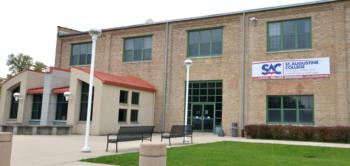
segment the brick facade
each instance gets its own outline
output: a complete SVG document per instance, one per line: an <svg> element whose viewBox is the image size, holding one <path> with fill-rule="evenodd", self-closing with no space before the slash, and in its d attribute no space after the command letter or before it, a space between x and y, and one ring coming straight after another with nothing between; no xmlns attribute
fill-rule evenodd
<svg viewBox="0 0 350 166"><path fill-rule="evenodd" d="M349 84L350 46L350 1L339 1L285 8L247 12L245 18L245 57L244 61L245 73L245 95L241 95L241 59L243 35L242 25L243 13L230 14L169 22L168 51L168 64L167 68L168 78L168 98L165 119L165 126L168 130L171 125L183 123L184 112L185 72L184 61L187 55L187 30L217 27L223 27L223 52L222 56L203 58L193 58L193 63L190 75L190 80L223 80L223 102L222 123L225 133L229 134L232 121L240 123L240 117L242 97L245 97L245 124L266 124L266 95L314 95L314 106L315 126L350 125L350 88ZM97 40L96 69L113 74L121 74L137 76L155 85L157 89L156 96L154 122L156 130L160 130L162 113L164 109L164 87L166 35L166 23L157 23L137 26L104 30L102 36ZM251 80L251 66L253 61L312 58L316 57L330 57L331 65L331 76L327 78L272 80ZM285 52L271 53L267 52L267 22L306 17L310 17L312 24L312 49ZM122 63L123 49L123 37L152 35L152 61ZM61 68L70 68L71 44L90 41L90 36L86 33L81 33L76 35L58 36L57 43L55 66ZM256 23L249 21L252 16L258 19Z"/></svg>

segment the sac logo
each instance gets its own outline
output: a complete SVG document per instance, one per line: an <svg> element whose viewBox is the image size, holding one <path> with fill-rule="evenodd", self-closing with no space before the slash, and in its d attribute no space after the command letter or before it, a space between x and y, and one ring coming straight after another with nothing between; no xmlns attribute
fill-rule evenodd
<svg viewBox="0 0 350 166"><path fill-rule="evenodd" d="M283 73L280 70L282 66L282 64L281 63L277 63L275 64L266 64L262 65L262 71L264 71L260 74L265 75L279 75Z"/></svg>

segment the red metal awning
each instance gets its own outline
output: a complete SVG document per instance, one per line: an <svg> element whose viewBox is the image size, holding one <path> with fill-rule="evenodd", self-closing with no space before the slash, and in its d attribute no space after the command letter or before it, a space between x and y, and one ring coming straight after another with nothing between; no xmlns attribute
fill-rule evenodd
<svg viewBox="0 0 350 166"><path fill-rule="evenodd" d="M43 87L38 87L36 88L32 88L27 90L27 94L42 94L43 92Z"/></svg>
<svg viewBox="0 0 350 166"><path fill-rule="evenodd" d="M60 87L58 88L53 88L52 91L54 94L63 94L64 92L68 92L69 91L69 87Z"/></svg>

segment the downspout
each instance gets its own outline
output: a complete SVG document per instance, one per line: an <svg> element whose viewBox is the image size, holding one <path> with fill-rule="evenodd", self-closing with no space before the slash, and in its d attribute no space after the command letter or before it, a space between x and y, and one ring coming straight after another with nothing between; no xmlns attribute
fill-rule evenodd
<svg viewBox="0 0 350 166"><path fill-rule="evenodd" d="M240 56L241 62L241 84L240 88L241 104L240 123L241 136L243 136L244 126L245 122L245 51L246 33L245 31L246 27L245 28L246 20L246 14L244 11L242 17L242 22L241 26L242 28L241 47L241 58Z"/></svg>
<svg viewBox="0 0 350 166"><path fill-rule="evenodd" d="M166 23L165 32L165 41L164 58L164 69L163 78L164 76L163 85L163 110L161 116L161 131L165 131L165 116L167 111L168 99L168 49L169 31L169 22Z"/></svg>

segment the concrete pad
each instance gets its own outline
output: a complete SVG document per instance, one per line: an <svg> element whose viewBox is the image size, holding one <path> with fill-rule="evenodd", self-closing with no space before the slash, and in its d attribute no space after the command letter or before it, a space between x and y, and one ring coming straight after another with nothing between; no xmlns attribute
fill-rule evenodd
<svg viewBox="0 0 350 166"><path fill-rule="evenodd" d="M82 162L78 160L94 157L132 152L138 152L141 141L122 142L118 144L119 153L115 153L115 148L114 144L110 144L110 148L109 152L105 152L106 144L106 136L91 136L91 143L92 153L81 153L81 148L83 147L84 135L47 136L33 135L14 135L12 149L11 166L62 166L84 166L88 165L97 166L103 166L100 164L94 164ZM193 142L195 144L199 144L223 141L248 142L253 143L261 143L282 144L293 145L314 146L327 147L350 148L350 144L323 143L315 142L288 141L270 140L249 139L243 138L223 137L219 137L211 133L194 133ZM191 145L189 143L183 144L182 142L182 138L173 138L171 147ZM154 134L151 142L160 143L160 134ZM166 139L163 143L169 143Z"/></svg>

